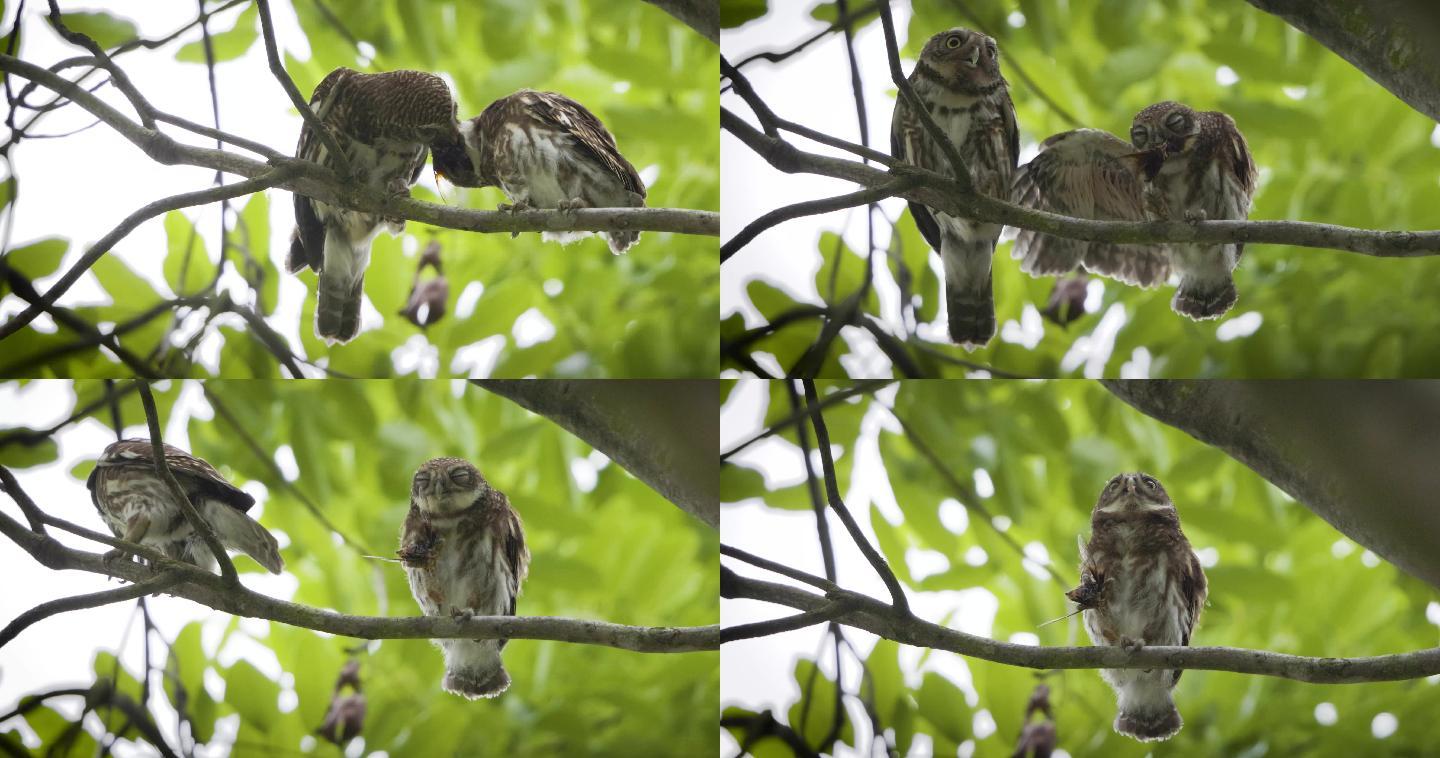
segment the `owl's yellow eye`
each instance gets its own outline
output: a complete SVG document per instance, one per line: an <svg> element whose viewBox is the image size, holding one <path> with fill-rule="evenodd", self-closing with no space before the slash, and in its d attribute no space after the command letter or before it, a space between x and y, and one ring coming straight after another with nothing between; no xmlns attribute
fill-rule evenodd
<svg viewBox="0 0 1440 758"><path fill-rule="evenodd" d="M961 39L958 35L949 37L946 41L946 47L952 49L960 47L962 43Z"/></svg>

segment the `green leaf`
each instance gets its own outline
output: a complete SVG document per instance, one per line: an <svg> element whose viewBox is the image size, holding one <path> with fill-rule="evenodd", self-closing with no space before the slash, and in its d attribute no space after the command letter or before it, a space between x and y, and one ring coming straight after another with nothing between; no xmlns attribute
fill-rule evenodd
<svg viewBox="0 0 1440 758"><path fill-rule="evenodd" d="M69 241L59 238L48 238L13 250L5 257L5 263L32 282L38 279L48 276L56 271L69 246Z"/></svg>
<svg viewBox="0 0 1440 758"><path fill-rule="evenodd" d="M116 17L104 12L75 12L61 14L61 18L65 26L71 31L87 35L101 47L108 49L137 38L137 30L133 23L126 19Z"/></svg>
<svg viewBox="0 0 1440 758"><path fill-rule="evenodd" d="M32 445L24 444L20 442L12 442L0 445L0 465L13 468L25 468L52 462L58 458L58 447L53 437L47 437ZM34 430L18 429L5 431L9 432L30 432Z"/></svg>
<svg viewBox="0 0 1440 758"><path fill-rule="evenodd" d="M803 696L789 709L788 722L805 739L806 743L822 752L829 752L833 743L825 743L825 737L829 735L837 718L836 685L822 672L817 669L813 661L801 659L796 664L794 672L795 680ZM840 742L848 742L853 739L848 715L842 707L837 714L841 725L836 738ZM810 696L806 700L805 692Z"/></svg>
<svg viewBox="0 0 1440 758"><path fill-rule="evenodd" d="M211 34L212 48L215 62L219 63L237 58L244 54L256 40L258 35L258 5L250 4L238 17L234 26L227 31ZM184 62L205 63L206 59L203 38L180 47L176 54L176 60Z"/></svg>
<svg viewBox="0 0 1440 758"><path fill-rule="evenodd" d="M722 28L731 28L740 26L747 22L765 15L767 11L767 0L720 0L720 22Z"/></svg>
<svg viewBox="0 0 1440 758"><path fill-rule="evenodd" d="M259 192L251 196L240 215L240 223L230 231L231 243L244 246L239 255L232 255L246 280L257 293L257 306L262 315L268 316L273 314L278 298L280 274L270 255L270 239L269 205L267 193Z"/></svg>
<svg viewBox="0 0 1440 758"><path fill-rule="evenodd" d="M215 275L215 265L207 256L203 240L194 226L180 211L170 211L165 218L168 251L164 264L166 281L177 295L188 295L197 293L210 284Z"/></svg>
<svg viewBox="0 0 1440 758"><path fill-rule="evenodd" d="M224 673L226 683L225 702L235 708L245 724L263 733L268 731L278 718L278 705L279 685L265 676L248 661L240 660Z"/></svg>
<svg viewBox="0 0 1440 758"><path fill-rule="evenodd" d="M919 714L938 732L957 745L969 737L969 726L972 714L966 702L963 692L946 678L936 672L926 672L923 677L921 686L915 693Z"/></svg>

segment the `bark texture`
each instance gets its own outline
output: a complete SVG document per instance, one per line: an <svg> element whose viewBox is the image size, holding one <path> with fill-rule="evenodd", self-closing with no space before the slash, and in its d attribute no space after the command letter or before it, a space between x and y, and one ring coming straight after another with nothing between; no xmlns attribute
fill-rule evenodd
<svg viewBox="0 0 1440 758"><path fill-rule="evenodd" d="M1440 8L1435 0L1247 0L1255 7L1278 16L1338 54L1412 107L1433 119L1440 120Z"/></svg>

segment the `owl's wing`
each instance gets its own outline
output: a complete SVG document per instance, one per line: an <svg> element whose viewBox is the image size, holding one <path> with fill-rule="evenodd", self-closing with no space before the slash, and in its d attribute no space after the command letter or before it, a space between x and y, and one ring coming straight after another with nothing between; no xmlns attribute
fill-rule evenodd
<svg viewBox="0 0 1440 758"><path fill-rule="evenodd" d="M163 444L167 466L185 491L192 495L198 494L218 500L242 512L247 511L254 503L255 498L227 481L207 462L168 444ZM96 467L124 467L142 469L147 472L154 472L153 447L151 441L142 439L128 439L111 444L102 455ZM94 471L86 482L93 492L95 480Z"/></svg>
<svg viewBox="0 0 1440 758"><path fill-rule="evenodd" d="M919 166L916 154L919 150L918 141L923 137L923 127L905 104L903 97L898 97L892 117L891 132L891 154L898 159ZM932 249L939 251L941 247L940 229L929 208L921 204L911 201L908 206L915 223L923 238Z"/></svg>
<svg viewBox="0 0 1440 758"><path fill-rule="evenodd" d="M1041 145L1041 153L1017 171L1012 186L1012 200L1025 207L1081 218L1113 220L1144 220L1143 184L1137 174L1135 151L1129 144L1102 130L1079 129L1051 136ZM1022 261L1020 268L1033 276L1062 275L1082 264L1087 270L1143 287L1158 285L1170 275L1169 257L1163 246L1126 245L1076 240L1020 229L1011 256Z"/></svg>
<svg viewBox="0 0 1440 758"><path fill-rule="evenodd" d="M591 158L614 174L626 189L643 197L647 194L643 182L635 168L620 152L613 136L596 116L575 100L554 92L528 92L529 97L526 101L531 115L547 125L569 133Z"/></svg>
<svg viewBox="0 0 1440 758"><path fill-rule="evenodd" d="M1257 171L1246 141L1231 117L1221 112L1208 112L1202 115L1211 119L1220 133L1216 159L1221 171L1227 203L1231 205L1227 210L1226 218L1241 219L1248 218L1257 178ZM1235 244L1237 259L1243 254L1244 242Z"/></svg>
<svg viewBox="0 0 1440 758"><path fill-rule="evenodd" d="M293 192L293 202L296 221L296 232L285 263L288 272L295 273L309 266L318 272L322 268L325 229L309 197ZM351 69L342 67L334 70L322 79L313 92L308 104L322 122L330 124L336 116L343 114L343 107L337 115L336 101L341 98L330 96L341 82L360 73ZM323 141L307 123L302 126L295 157L322 164L326 164L326 148Z"/></svg>
<svg viewBox="0 0 1440 758"><path fill-rule="evenodd" d="M1188 646L1193 631L1205 602L1208 592L1207 581L1197 555L1191 550L1187 550L1187 560L1180 577L1180 592L1183 603L1182 632L1181 646ZM1172 685L1179 682L1184 669L1176 669L1173 676Z"/></svg>

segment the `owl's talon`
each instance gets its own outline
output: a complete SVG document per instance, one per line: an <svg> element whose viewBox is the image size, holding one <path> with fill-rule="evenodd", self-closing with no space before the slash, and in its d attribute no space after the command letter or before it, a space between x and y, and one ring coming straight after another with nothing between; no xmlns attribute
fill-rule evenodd
<svg viewBox="0 0 1440 758"><path fill-rule="evenodd" d="M1145 647L1145 640L1142 638L1131 638L1123 635L1120 640L1120 647L1132 653L1137 652Z"/></svg>
<svg viewBox="0 0 1440 758"><path fill-rule="evenodd" d="M1187 209L1184 214L1184 217L1186 221L1193 223L1207 220L1208 214L1202 209Z"/></svg>
<svg viewBox="0 0 1440 758"><path fill-rule="evenodd" d="M533 206L526 200L522 200L514 203L501 203L497 205L497 210L505 212L515 213L525 211L532 210Z"/></svg>
<svg viewBox="0 0 1440 758"><path fill-rule="evenodd" d="M557 208L563 212L568 214L580 209L587 207L589 205L583 198L577 197L562 201L557 204Z"/></svg>

